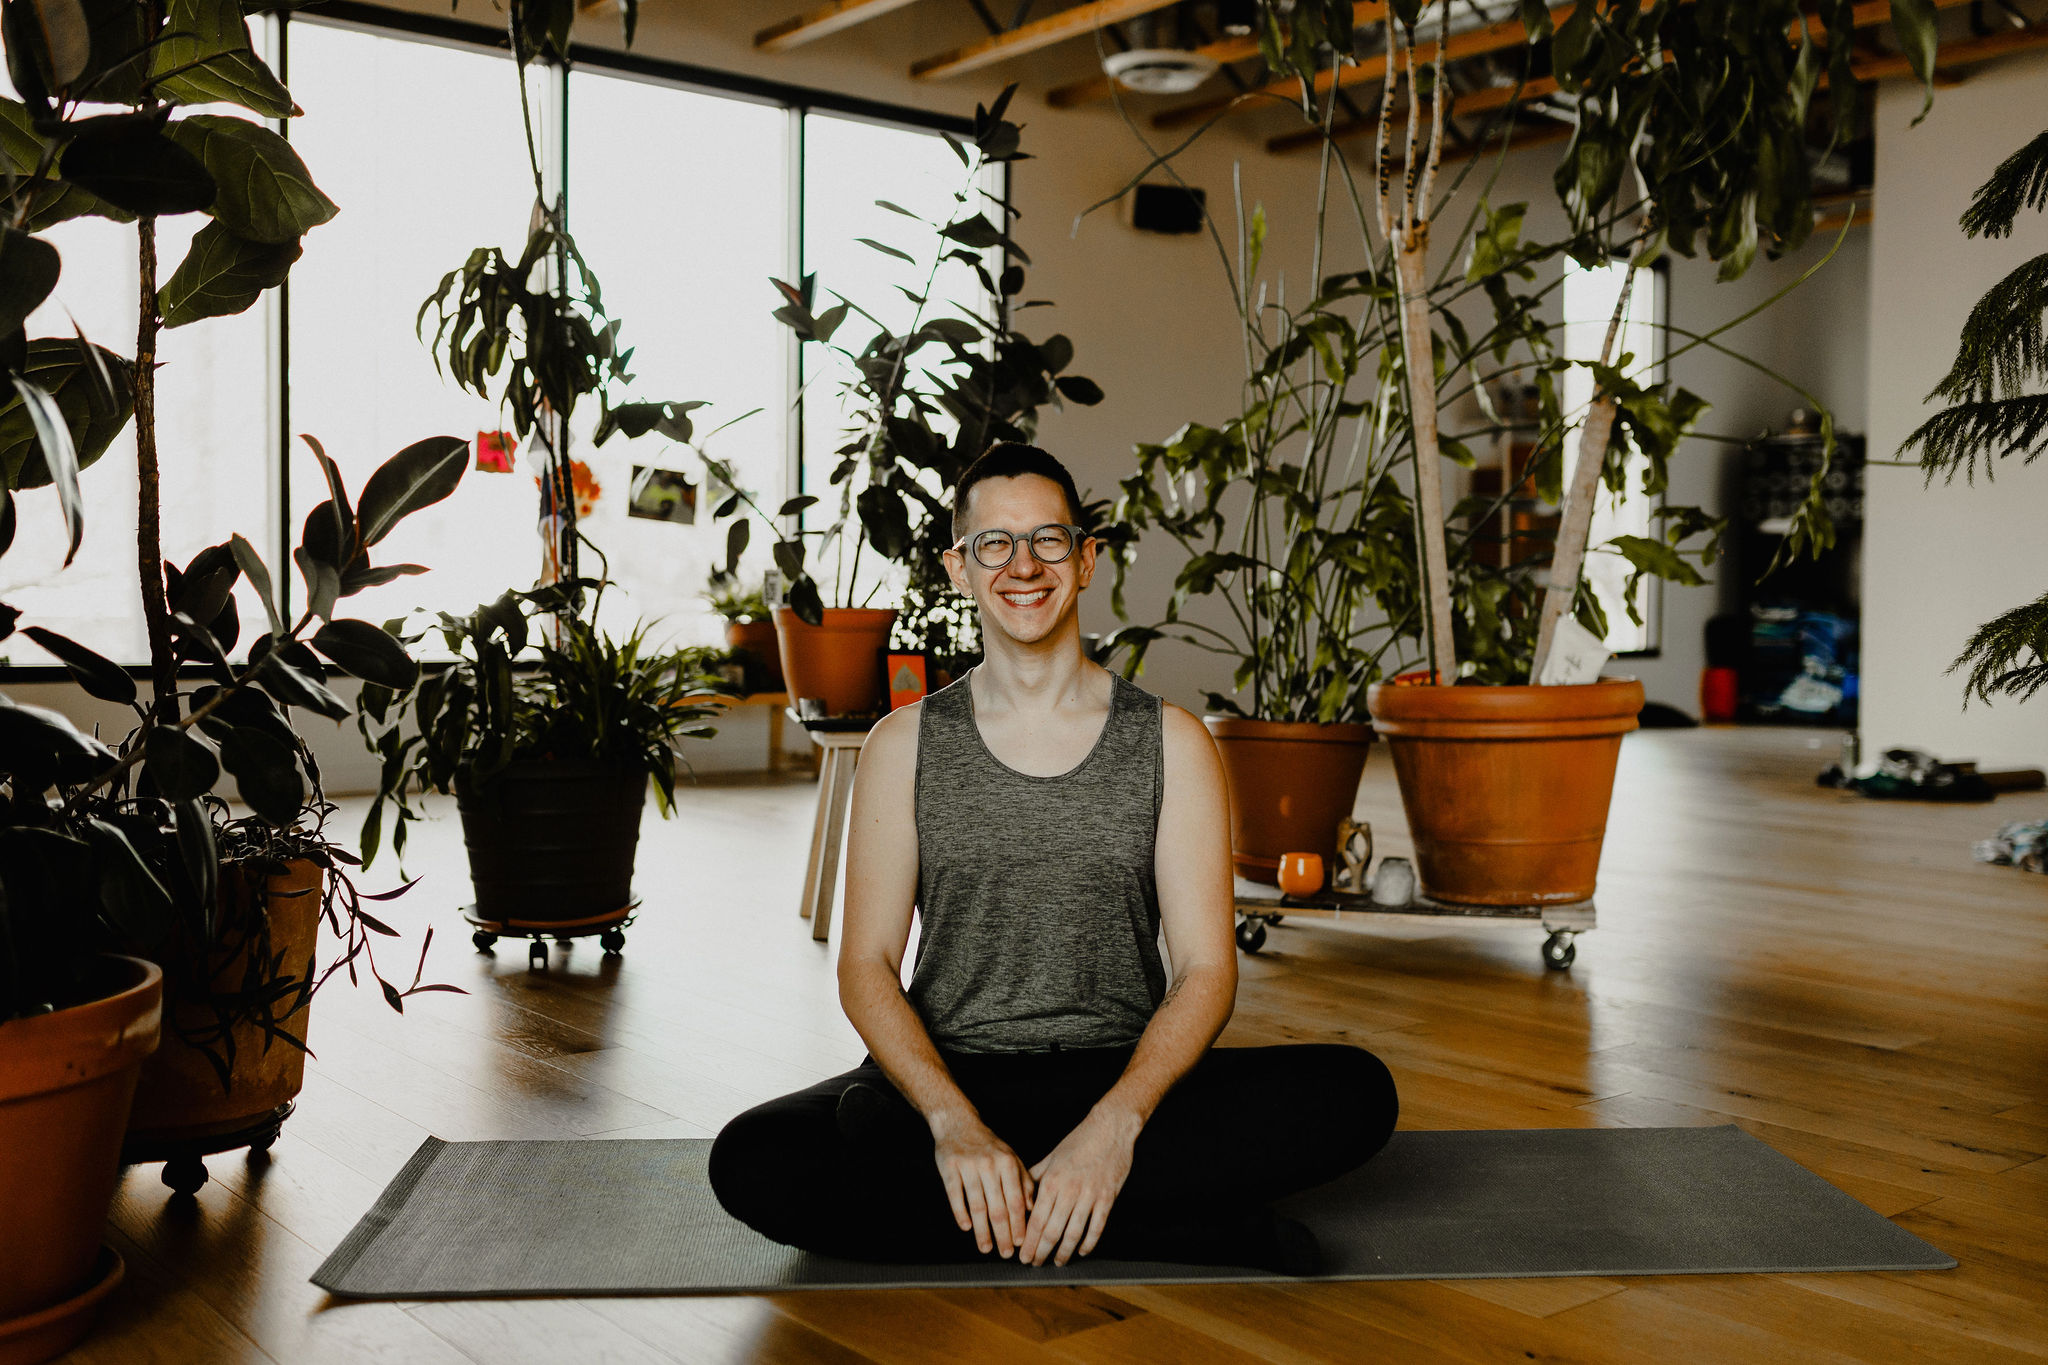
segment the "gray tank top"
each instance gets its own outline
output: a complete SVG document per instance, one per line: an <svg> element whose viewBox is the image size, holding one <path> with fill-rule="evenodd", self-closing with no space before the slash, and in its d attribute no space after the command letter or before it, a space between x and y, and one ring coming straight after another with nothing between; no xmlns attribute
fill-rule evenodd
<svg viewBox="0 0 2048 1365"><path fill-rule="evenodd" d="M1095 746L1077 767L1055 778L1023 775L999 761L983 742L974 717L969 675L922 701L915 785L921 931L909 998L938 1047L985 1054L1134 1044L1165 994L1153 852L1163 785L1162 713L1159 699L1115 674L1109 714Z"/></svg>

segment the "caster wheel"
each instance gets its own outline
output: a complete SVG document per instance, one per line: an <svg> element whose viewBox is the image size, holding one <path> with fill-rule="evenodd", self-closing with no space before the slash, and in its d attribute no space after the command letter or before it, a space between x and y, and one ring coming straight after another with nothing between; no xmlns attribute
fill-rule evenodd
<svg viewBox="0 0 2048 1365"><path fill-rule="evenodd" d="M476 931L471 938L475 947L479 952L488 953L492 952L497 941L496 935L483 931Z"/></svg>
<svg viewBox="0 0 2048 1365"><path fill-rule="evenodd" d="M210 1178L203 1160L197 1157L184 1157L166 1161L162 1173L162 1182L179 1196L192 1197Z"/></svg>
<svg viewBox="0 0 2048 1365"><path fill-rule="evenodd" d="M548 951L546 943L536 938L531 944L529 950L529 962L530 968L544 970L548 967Z"/></svg>
<svg viewBox="0 0 2048 1365"><path fill-rule="evenodd" d="M622 931L614 929L603 932L599 938L600 945L605 953L615 955L621 953L625 944L625 937Z"/></svg>
<svg viewBox="0 0 2048 1365"><path fill-rule="evenodd" d="M250 1159L268 1159L268 1155L277 1140L277 1135L273 1134L253 1142L248 1149Z"/></svg>
<svg viewBox="0 0 2048 1365"><path fill-rule="evenodd" d="M1247 953L1257 953L1265 943L1267 935L1264 923L1255 919L1248 919L1238 925L1236 932L1236 940L1239 947Z"/></svg>
<svg viewBox="0 0 2048 1365"><path fill-rule="evenodd" d="M1568 969L1575 959L1576 950L1572 934L1559 930L1550 934L1542 946L1542 958L1547 968L1559 971Z"/></svg>
<svg viewBox="0 0 2048 1365"><path fill-rule="evenodd" d="M556 944L565 948L573 947L574 940L569 937L557 937L555 940Z"/></svg>
<svg viewBox="0 0 2048 1365"><path fill-rule="evenodd" d="M1284 922L1284 916L1279 914L1273 914L1267 918L1266 923L1273 926L1278 926Z"/></svg>

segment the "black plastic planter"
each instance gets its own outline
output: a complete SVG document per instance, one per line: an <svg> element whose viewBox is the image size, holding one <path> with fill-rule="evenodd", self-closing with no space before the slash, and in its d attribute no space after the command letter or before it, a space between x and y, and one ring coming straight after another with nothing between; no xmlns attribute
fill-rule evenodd
<svg viewBox="0 0 2048 1365"><path fill-rule="evenodd" d="M647 785L645 772L592 762L518 762L480 782L467 772L458 776L456 791L476 896L474 918L504 924L546 924L589 920L626 910L631 901L631 884Z"/></svg>

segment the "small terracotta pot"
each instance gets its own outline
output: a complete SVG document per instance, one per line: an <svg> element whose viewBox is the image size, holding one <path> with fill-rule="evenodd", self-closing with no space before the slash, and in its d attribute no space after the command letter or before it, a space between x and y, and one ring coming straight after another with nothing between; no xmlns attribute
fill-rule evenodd
<svg viewBox="0 0 2048 1365"><path fill-rule="evenodd" d="M881 660L897 613L894 609L826 608L821 626L806 625L786 606L774 611L785 688L794 702L807 698L822 699L830 716L857 715L879 711L886 701L886 676Z"/></svg>
<svg viewBox="0 0 2048 1365"><path fill-rule="evenodd" d="M772 692L784 690L784 679L776 626L772 620L727 621L726 640L729 649L745 652L749 660L754 690Z"/></svg>
<svg viewBox="0 0 2048 1365"><path fill-rule="evenodd" d="M1351 813L1374 730L1366 725L1280 722L1208 715L1204 720L1219 748L1230 793L1233 859L1237 874L1257 882L1276 886L1282 855L1305 851L1335 856L1338 825Z"/></svg>
<svg viewBox="0 0 2048 1365"><path fill-rule="evenodd" d="M1413 840L1423 895L1439 901L1490 906L1570 903L1592 898L1622 736L1636 728L1645 693L1635 679L1607 678L1591 684L1555 686L1374 686L1367 697L1375 728L1389 746Z"/></svg>
<svg viewBox="0 0 2048 1365"><path fill-rule="evenodd" d="M204 1049L180 1038L180 1030L200 1038L213 1026L214 1013L203 997L208 985L190 980L187 966L166 963L166 1025L162 1046L142 1069L129 1129L130 1143L140 1148L243 1131L297 1095L303 1084L305 1053L285 1042L267 1043L263 1031L253 1021L236 1024L230 1084L225 1090ZM283 971L300 980L314 973L324 870L307 860L293 860L285 872L266 880L270 955L282 955ZM236 868L223 865L220 896L221 944L209 955L210 989L225 993L240 991L257 940L253 916L260 912L246 876ZM278 1019L280 1027L305 1041L311 1001L303 1000Z"/></svg>
<svg viewBox="0 0 2048 1365"><path fill-rule="evenodd" d="M96 1000L43 1015L0 1022L0 1207L0 1347L12 1338L34 1352L13 1358L40 1361L71 1347L90 1326L90 1313L73 1314L65 1324L43 1324L32 1334L10 1330L52 1306L80 1295L95 1278L109 1202L118 1179L121 1142L140 1067L159 1042L163 978L157 966L137 958L107 957L106 993Z"/></svg>

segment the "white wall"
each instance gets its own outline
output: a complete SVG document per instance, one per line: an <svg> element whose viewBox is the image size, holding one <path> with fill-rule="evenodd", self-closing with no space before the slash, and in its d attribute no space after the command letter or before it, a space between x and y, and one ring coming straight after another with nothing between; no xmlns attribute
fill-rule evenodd
<svg viewBox="0 0 2048 1365"><path fill-rule="evenodd" d="M1906 745L1990 765L2048 765L2048 703L1964 706L1961 680L1945 672L1977 625L2011 607L2036 598L2048 583L2040 548L2048 501L2048 466L2006 463L1991 483L1925 486L1918 469L1876 467L1870 470L1864 576L1862 741L1866 753ZM1957 225L1975 190L1998 163L2038 133L2048 115L2048 57L2032 55L1977 69L1965 83L1938 91L1933 112L1915 128L1921 97L1905 84L1882 86L1878 105L1877 182L1869 340L1871 456L1886 459L1935 407L1922 401L1953 360L1960 326L1982 292L2022 260L2048 249L2048 216L2024 212L2007 240L1968 239Z"/></svg>

